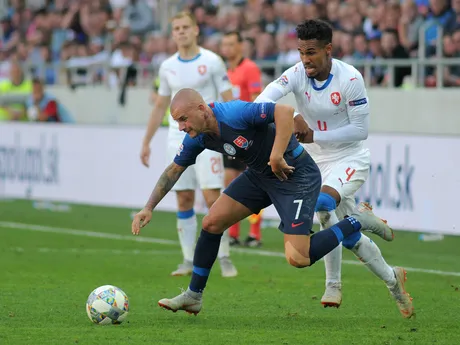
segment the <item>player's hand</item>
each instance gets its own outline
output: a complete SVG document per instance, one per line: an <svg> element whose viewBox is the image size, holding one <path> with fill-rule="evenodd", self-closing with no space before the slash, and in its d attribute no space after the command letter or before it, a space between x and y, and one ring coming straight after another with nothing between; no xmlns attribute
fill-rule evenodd
<svg viewBox="0 0 460 345"><path fill-rule="evenodd" d="M152 211L148 210L144 208L144 209L139 212L134 216L132 224L132 234L137 236L140 232L141 228L145 227L150 221L152 217Z"/></svg>
<svg viewBox="0 0 460 345"><path fill-rule="evenodd" d="M294 172L295 168L291 166L288 165L285 160L282 156L278 157L270 157L270 162L267 164L272 167L271 168L273 172L277 177L280 181L284 181L288 179L288 175L292 174Z"/></svg>
<svg viewBox="0 0 460 345"><path fill-rule="evenodd" d="M143 165L147 167L149 167L149 160L151 152L149 145L143 145L141 151L140 157Z"/></svg>
<svg viewBox="0 0 460 345"><path fill-rule="evenodd" d="M302 115L298 114L300 115L295 116L294 119L294 133L298 141L302 143L307 143L306 139L309 139L310 137L311 132L313 132L309 127ZM312 139L312 134L311 137Z"/></svg>

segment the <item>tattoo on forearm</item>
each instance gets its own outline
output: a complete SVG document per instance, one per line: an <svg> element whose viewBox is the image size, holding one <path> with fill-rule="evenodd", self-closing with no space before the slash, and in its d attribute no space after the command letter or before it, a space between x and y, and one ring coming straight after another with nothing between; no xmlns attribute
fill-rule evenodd
<svg viewBox="0 0 460 345"><path fill-rule="evenodd" d="M157 205L163 198L171 189L177 181L185 169L185 168L178 165L174 163L170 164L160 177L145 207L150 210L153 210Z"/></svg>

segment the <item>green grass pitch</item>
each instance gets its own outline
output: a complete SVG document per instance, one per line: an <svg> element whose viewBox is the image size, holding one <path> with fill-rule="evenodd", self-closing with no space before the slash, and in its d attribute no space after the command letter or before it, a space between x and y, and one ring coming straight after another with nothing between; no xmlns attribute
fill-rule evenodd
<svg viewBox="0 0 460 345"><path fill-rule="evenodd" d="M196 317L182 312L174 313L162 310L156 304L160 298L174 296L187 286L189 278L168 276L181 259L175 226L175 216L171 213L157 212L149 226L143 230L140 241L135 241L130 232L130 209L72 205L69 213L34 209L30 201L0 201L0 345L37 344L49 345L81 344L170 344L205 345L270 344L293 345L380 344L453 345L460 344L460 237L448 237L438 242L419 242L416 233L397 231L395 241L389 244L375 238L389 264L409 267L407 289L413 297L417 314L415 319L407 320L402 318L386 287L349 253L344 250L343 281L344 304L338 309L322 308L320 300L324 287L324 265L322 261L307 269L296 269L288 265L282 256L283 244L281 233L275 229L264 229L264 247L259 250L234 251L231 256L239 271L238 278L221 279L218 264L214 268L205 292L203 311ZM94 288L106 284L113 284L123 289L130 298L130 312L126 322L118 326L100 326L92 324L86 316L85 303L88 295ZM246 221L241 234L247 234Z"/></svg>

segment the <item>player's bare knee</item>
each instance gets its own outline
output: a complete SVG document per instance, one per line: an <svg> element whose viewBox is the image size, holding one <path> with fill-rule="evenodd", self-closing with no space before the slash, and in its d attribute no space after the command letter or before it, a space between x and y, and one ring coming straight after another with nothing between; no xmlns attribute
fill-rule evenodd
<svg viewBox="0 0 460 345"><path fill-rule="evenodd" d="M225 228L225 227L222 226L222 222L219 221L215 216L207 214L203 219L202 224L203 231L204 230L210 233L219 234L224 232Z"/></svg>
<svg viewBox="0 0 460 345"><path fill-rule="evenodd" d="M310 259L298 253L286 253L286 259L291 266L298 268L304 268L310 266Z"/></svg>
<svg viewBox="0 0 460 345"><path fill-rule="evenodd" d="M315 212L317 213L318 219L321 224L321 225L325 226L329 220L330 218L330 212L336 209L337 205L336 199L332 196L331 195L324 192L321 192L317 200L315 208Z"/></svg>

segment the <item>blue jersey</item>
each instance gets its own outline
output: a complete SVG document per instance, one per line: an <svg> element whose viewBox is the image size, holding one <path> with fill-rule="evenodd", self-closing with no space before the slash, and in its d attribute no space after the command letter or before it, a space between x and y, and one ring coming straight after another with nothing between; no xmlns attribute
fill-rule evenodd
<svg viewBox="0 0 460 345"><path fill-rule="evenodd" d="M267 165L270 157L275 138L276 131L274 120L275 103L251 103L238 100L224 103L217 102L210 105L217 120L220 135L204 133L192 138L187 134L174 160L176 164L186 167L195 164L196 158L204 149L209 149L238 159L246 163L249 168L259 172L272 171ZM293 134L284 155L296 156L304 151L298 142Z"/></svg>

